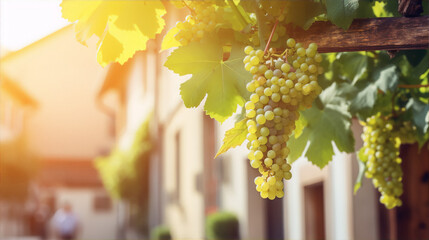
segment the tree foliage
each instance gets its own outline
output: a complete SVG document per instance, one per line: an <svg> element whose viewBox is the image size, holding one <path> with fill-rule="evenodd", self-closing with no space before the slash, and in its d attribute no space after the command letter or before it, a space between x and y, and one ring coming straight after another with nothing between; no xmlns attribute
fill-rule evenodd
<svg viewBox="0 0 429 240"><path fill-rule="evenodd" d="M142 232L147 233L148 229L147 215L149 210L148 207L148 197L149 187L148 183L149 161L153 147L149 130L149 117L140 127L135 134L134 142L129 149L122 149L118 147L114 148L108 156L100 157L95 160L95 164L100 174L105 187L113 198L121 199L129 203L131 207L131 224Z"/></svg>

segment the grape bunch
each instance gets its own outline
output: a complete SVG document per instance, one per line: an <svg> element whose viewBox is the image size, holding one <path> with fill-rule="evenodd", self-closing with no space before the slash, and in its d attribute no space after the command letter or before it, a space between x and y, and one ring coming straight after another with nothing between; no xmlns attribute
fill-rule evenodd
<svg viewBox="0 0 429 240"><path fill-rule="evenodd" d="M299 110L310 107L314 99L320 94L322 90L317 81L317 75L323 72L319 64L322 60L322 56L317 53L317 45L313 43L306 49L300 43L296 43L294 39L287 39L288 49L282 54L277 55L271 48L266 56L262 50L254 50L251 46L247 46L244 50L247 55L244 59L245 69L253 75L253 79L246 86L247 90L251 93L250 98L245 105L248 131L247 138L248 142L247 146L249 150L248 157L253 168L258 169L262 176L255 178L256 189L260 194L262 198L274 199L283 197L283 179L289 180L292 176L290 171L292 167L286 160L290 150L287 146L287 142L295 127L295 122L299 117Z"/></svg>
<svg viewBox="0 0 429 240"><path fill-rule="evenodd" d="M364 144L360 151L361 160L365 163L366 167L365 176L372 179L374 186L378 189L381 194L380 201L382 203L389 209L403 205L399 198L403 192L401 163L402 161L399 155L399 147L401 143L400 139L394 131L394 124L393 120L385 118L381 114L377 114L368 118L364 124L364 130L362 137Z"/></svg>
<svg viewBox="0 0 429 240"><path fill-rule="evenodd" d="M207 32L212 32L215 28L218 21L221 17L223 9L222 7L215 7L214 3L216 3L220 6L222 6L221 1L216 0L198 1L188 0L182 2L191 10L191 14L187 16L183 22L177 22L176 26L179 30L177 34L175 35L175 39L183 46L184 46L191 42L197 42L201 40Z"/></svg>
<svg viewBox="0 0 429 240"><path fill-rule="evenodd" d="M403 121L398 123L399 126L394 129L399 129L395 132L400 139L401 141L401 143L410 144L415 143L416 141L416 127L409 121Z"/></svg>

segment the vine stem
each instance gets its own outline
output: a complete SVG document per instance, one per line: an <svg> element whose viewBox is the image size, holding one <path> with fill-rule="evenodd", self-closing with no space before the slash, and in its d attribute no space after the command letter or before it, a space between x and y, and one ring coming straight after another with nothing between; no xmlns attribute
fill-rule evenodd
<svg viewBox="0 0 429 240"><path fill-rule="evenodd" d="M277 18L276 21L274 25L269 38L266 44L265 51L264 49L264 54L265 56L269 48L269 46L275 31L278 23L279 21Z"/></svg>
<svg viewBox="0 0 429 240"><path fill-rule="evenodd" d="M399 83L398 88L416 88L425 87L429 87L429 84L417 85L419 84L414 85L410 85L400 84Z"/></svg>

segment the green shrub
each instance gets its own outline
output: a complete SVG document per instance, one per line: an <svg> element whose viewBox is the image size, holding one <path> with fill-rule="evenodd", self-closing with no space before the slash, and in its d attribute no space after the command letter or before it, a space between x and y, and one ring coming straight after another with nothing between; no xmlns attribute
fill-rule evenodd
<svg viewBox="0 0 429 240"><path fill-rule="evenodd" d="M207 217L206 224L206 235L209 240L235 240L239 239L239 225L238 220L235 214L227 212L219 212L211 214Z"/></svg>
<svg viewBox="0 0 429 240"><path fill-rule="evenodd" d="M172 239L169 228L166 226L159 226L152 229L151 234L151 240L170 240Z"/></svg>

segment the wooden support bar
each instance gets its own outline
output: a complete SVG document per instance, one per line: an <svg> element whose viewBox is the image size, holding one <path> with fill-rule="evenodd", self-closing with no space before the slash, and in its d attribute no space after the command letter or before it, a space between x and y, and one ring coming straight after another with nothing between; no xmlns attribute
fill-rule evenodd
<svg viewBox="0 0 429 240"><path fill-rule="evenodd" d="M422 16L410 18L405 17L389 18L355 19L348 30L344 30L328 22L315 22L307 31L297 28L288 30L291 34L298 42L302 42L306 46L313 41L319 45L319 52L337 52L360 51L383 50L396 50L419 49L425 49L429 48L429 16Z"/></svg>

